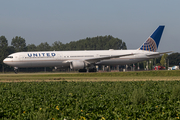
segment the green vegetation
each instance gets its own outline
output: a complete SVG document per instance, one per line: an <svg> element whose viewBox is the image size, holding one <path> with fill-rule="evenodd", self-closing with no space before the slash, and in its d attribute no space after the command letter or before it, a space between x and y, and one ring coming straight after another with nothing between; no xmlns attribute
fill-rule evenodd
<svg viewBox="0 0 180 120"><path fill-rule="evenodd" d="M169 65L172 65L170 66L175 65L179 65L180 61L180 53L174 53L170 54L167 58L169 59Z"/></svg>
<svg viewBox="0 0 180 120"><path fill-rule="evenodd" d="M51 120L64 119L179 119L180 111L180 98L178 94L179 90L180 81L159 81L119 82L68 82L65 81L61 82L37 82L5 83L0 83L0 115L1 119L28 119L32 120L47 119Z"/></svg>
<svg viewBox="0 0 180 120"><path fill-rule="evenodd" d="M166 60L168 56L169 55L165 53L165 54L162 55L160 62L161 66L166 66Z"/></svg>
<svg viewBox="0 0 180 120"><path fill-rule="evenodd" d="M125 72L114 72L90 73L31 73L29 74L25 73L13 74L15 73L9 74L10 73L4 74L0 74L0 82L3 81L15 81L17 82L21 80L26 81L34 81L45 80L52 81L50 80L57 81L131 81L135 80L133 81L158 80L180 80L180 70L169 71L165 70L160 70L162 71L143 71Z"/></svg>
<svg viewBox="0 0 180 120"><path fill-rule="evenodd" d="M180 81L172 81L173 79L180 80L180 76L179 71L143 71L138 72L119 72L109 73L111 72L103 73L60 73L62 74L54 73L49 73L23 74L25 73L17 74L0 74L0 119L28 119L32 120L47 119L53 120L62 119L139 119L178 119L180 114L180 93ZM146 81L139 81L143 78ZM167 80L162 81L162 78ZM30 81L35 79L35 82Z"/></svg>

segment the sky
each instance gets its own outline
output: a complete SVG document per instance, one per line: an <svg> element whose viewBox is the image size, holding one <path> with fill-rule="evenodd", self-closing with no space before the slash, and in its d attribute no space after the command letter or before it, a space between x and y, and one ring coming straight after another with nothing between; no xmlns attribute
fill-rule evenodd
<svg viewBox="0 0 180 120"><path fill-rule="evenodd" d="M38 45L41 43L48 42L51 46L55 41L59 41L63 43L68 43L72 41L75 41L89 37L103 36L107 35L111 35L116 38L122 39L126 44L128 49L135 49L139 48L159 25L165 25L164 33L163 34L159 46L158 51L163 52L169 51L180 52L180 42L179 38L180 30L180 0L174 0L170 1L166 0L152 0L150 1L144 0L78 0L31 0L27 1L23 0L2 0L0 4L0 36L4 35L7 39L10 46L13 37L17 36L21 36L26 40L26 44L33 44Z"/></svg>

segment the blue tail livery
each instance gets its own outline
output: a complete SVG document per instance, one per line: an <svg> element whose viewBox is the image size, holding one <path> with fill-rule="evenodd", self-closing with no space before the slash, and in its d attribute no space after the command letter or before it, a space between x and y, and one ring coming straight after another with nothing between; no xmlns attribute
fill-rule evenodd
<svg viewBox="0 0 180 120"><path fill-rule="evenodd" d="M139 50L152 51L156 52L158 48L161 37L165 26L159 26L153 33L143 44L139 49Z"/></svg>

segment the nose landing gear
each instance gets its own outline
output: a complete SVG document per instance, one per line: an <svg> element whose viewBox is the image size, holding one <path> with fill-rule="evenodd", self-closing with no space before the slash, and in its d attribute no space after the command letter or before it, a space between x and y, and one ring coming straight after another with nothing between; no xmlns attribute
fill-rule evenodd
<svg viewBox="0 0 180 120"><path fill-rule="evenodd" d="M14 67L14 71L16 75L18 72L18 67Z"/></svg>

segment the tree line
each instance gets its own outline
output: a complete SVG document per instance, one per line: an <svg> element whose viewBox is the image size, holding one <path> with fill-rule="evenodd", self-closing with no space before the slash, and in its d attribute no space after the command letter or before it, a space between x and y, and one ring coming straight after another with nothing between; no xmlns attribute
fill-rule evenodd
<svg viewBox="0 0 180 120"><path fill-rule="evenodd" d="M68 43L63 44L63 43L59 41L55 41L52 45L50 45L46 42L40 43L39 45L31 44L26 45L26 40L20 36L13 37L11 43L11 45L8 45L8 41L5 36L1 36L0 39L0 71L4 71L5 68L7 72L13 70L12 67L3 64L3 60L10 54L17 52L36 51L59 51L78 50L101 50L116 49L114 50L123 49L127 49L125 42L118 38L114 38L113 36L109 35L107 36L103 36L91 37L93 38L88 37L84 39L81 39L77 41L72 41ZM41 68L37 68L35 69L39 69Z"/></svg>

